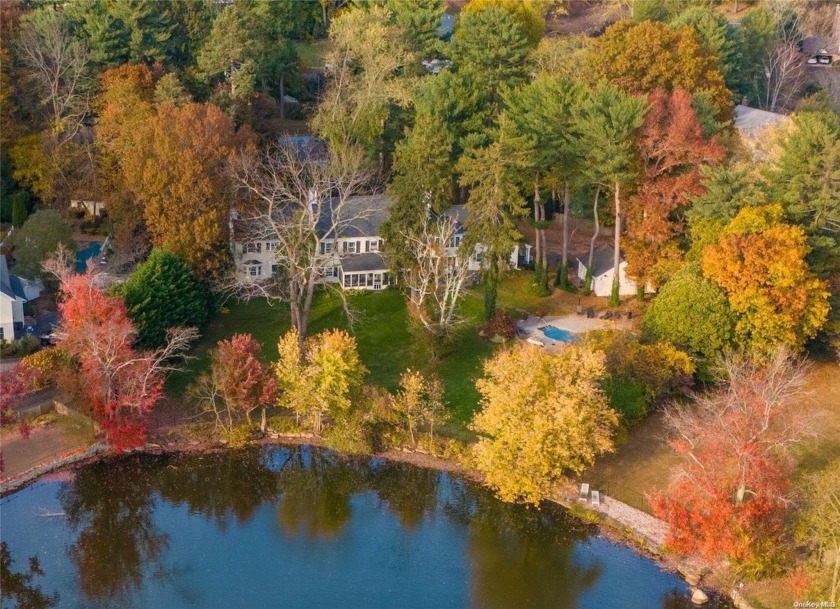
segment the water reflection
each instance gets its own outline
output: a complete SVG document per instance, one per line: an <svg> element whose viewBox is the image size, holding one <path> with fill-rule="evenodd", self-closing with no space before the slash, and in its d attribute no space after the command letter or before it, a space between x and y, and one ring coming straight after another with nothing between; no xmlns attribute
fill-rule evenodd
<svg viewBox="0 0 840 609"><path fill-rule="evenodd" d="M6 607L8 602L14 603L17 607L29 609L49 609L58 605L59 599L58 592L50 595L43 592L40 587L34 584L34 578L44 575L37 557L30 557L27 571L14 571L13 563L7 543L3 542L0 545L0 606Z"/></svg>
<svg viewBox="0 0 840 609"><path fill-rule="evenodd" d="M335 566L330 583L335 594L353 594L354 579L370 577L377 596L370 607L425 606L410 587L433 588L444 599L452 592L453 605L489 609L562 608L591 607L596 597L613 600L628 576L621 569L646 565L635 578L651 581L650 596L641 595L624 606L635 609L659 606L665 609L686 609L685 586L623 548L606 549L601 556L586 547L594 530L563 510L545 506L540 511L501 503L483 488L432 470L366 458L342 458L330 452L306 447L287 447L201 455L121 458L81 468L72 482L58 486L57 496L67 516L68 549L79 589L63 589L72 573L62 573L46 587L83 598L80 606L145 606L154 597L156 606L226 606L222 596L243 576L249 579L249 590L266 595L257 606L311 605L316 596L299 573ZM9 549L3 546L4 601L9 580L19 597L18 606L49 607L57 605L57 597L43 595L33 581L40 569L14 574ZM447 584L435 582L433 573L452 574ZM24 546L27 556L50 548ZM610 553L622 555L624 562L609 564ZM375 557L373 567L359 556ZM242 566L253 555L255 564ZM55 569L66 570L66 560Z"/></svg>

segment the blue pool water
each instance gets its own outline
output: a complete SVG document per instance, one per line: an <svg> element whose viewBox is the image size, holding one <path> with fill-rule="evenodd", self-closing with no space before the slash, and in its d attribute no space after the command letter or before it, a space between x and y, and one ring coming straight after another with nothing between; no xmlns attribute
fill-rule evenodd
<svg viewBox="0 0 840 609"><path fill-rule="evenodd" d="M102 242L80 242L78 245L79 248L75 255L75 266L77 272L83 272L86 270L88 260L99 255L102 246Z"/></svg>
<svg viewBox="0 0 840 609"><path fill-rule="evenodd" d="M540 328L540 331L547 337L553 340L565 342L573 342L575 339L575 334L565 329L558 328L552 325L551 325Z"/></svg>

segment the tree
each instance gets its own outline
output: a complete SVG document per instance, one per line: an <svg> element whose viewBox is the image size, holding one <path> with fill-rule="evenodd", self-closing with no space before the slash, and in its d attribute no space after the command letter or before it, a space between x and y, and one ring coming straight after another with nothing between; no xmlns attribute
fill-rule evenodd
<svg viewBox="0 0 840 609"><path fill-rule="evenodd" d="M804 231L800 228L782 222L783 212L779 205L761 207L746 207L730 222L718 243L706 246L703 253L702 266L704 275L722 288L727 294L731 310L738 316L735 329L737 340L741 345L770 350L785 345L794 350L801 350L806 340L815 336L826 320L829 312L829 294L826 283L818 279L808 266L806 259L809 249Z"/></svg>
<svg viewBox="0 0 840 609"><path fill-rule="evenodd" d="M670 22L671 27L678 29L688 26L694 30L707 51L717 58L718 68L726 85L730 90L734 90L738 83L738 47L737 28L730 23L723 14L714 12L711 7L693 6L675 16Z"/></svg>
<svg viewBox="0 0 840 609"><path fill-rule="evenodd" d="M28 191L20 190L7 197L7 205L10 205L12 210L12 225L18 230L22 228L27 219L29 210L30 203Z"/></svg>
<svg viewBox="0 0 840 609"><path fill-rule="evenodd" d="M279 358L275 366L280 398L278 403L293 410L297 416L305 418L315 433L320 435L326 415L334 417L345 415L350 411L361 387L366 371L359 358L355 339L342 330L328 330L305 340L303 353L299 348L300 339L294 328L280 338L278 345Z"/></svg>
<svg viewBox="0 0 840 609"><path fill-rule="evenodd" d="M159 107L156 115L137 136L137 145L127 153L122 163L125 180L137 200L143 203L145 221L154 246L167 250L185 260L201 279L220 274L227 258L228 243L226 234L230 203L228 177L224 169L229 157L246 141L247 135L235 133L232 120L217 107L209 104L188 104L180 108L168 103Z"/></svg>
<svg viewBox="0 0 840 609"><path fill-rule="evenodd" d="M599 385L605 373L603 356L585 347L568 346L554 356L529 345L518 344L511 349L501 351L484 363L484 376L475 383L481 395L481 409L474 417L470 426L480 437L473 450L477 468L504 501L523 501L536 505L550 495L565 472L580 472L593 462L596 455L613 450L612 435L618 423L617 415L609 408L606 397Z"/></svg>
<svg viewBox="0 0 840 609"><path fill-rule="evenodd" d="M736 319L730 308L725 292L713 282L703 277L699 263L695 262L684 266L672 276L655 297L646 311L643 323L643 333L647 336L672 343L709 363L714 361L734 344L734 330Z"/></svg>
<svg viewBox="0 0 840 609"><path fill-rule="evenodd" d="M808 233L819 257L819 264L829 272L837 269L838 242L836 232L840 226L840 121L834 113L818 112L794 113L790 128L783 131L777 143L779 152L770 159L770 164L765 173L768 186L773 200L783 204L789 217L796 223L803 226Z"/></svg>
<svg viewBox="0 0 840 609"><path fill-rule="evenodd" d="M416 60L399 27L391 22L391 12L385 7L374 6L369 9L352 7L335 18L330 27L330 49L325 58L327 84L312 122L313 127L319 135L328 141L331 149L335 150L360 145L371 162L377 162L381 172L385 166L385 134L394 106L407 106L410 102L406 71Z"/></svg>
<svg viewBox="0 0 840 609"><path fill-rule="evenodd" d="M23 62L27 66L33 88L41 100L48 132L55 140L58 148L72 140L79 132L89 112L89 94L92 83L88 67L88 53L86 48L72 36L70 24L66 17L60 12L41 9L33 12L25 17L21 28L18 52Z"/></svg>
<svg viewBox="0 0 840 609"><path fill-rule="evenodd" d="M262 345L249 334L236 334L228 340L220 340L210 354L211 367L209 375L200 378L192 392L202 403L204 410L214 414L216 426L232 439L233 429L243 414L250 428L251 423L251 413L258 408L262 408L262 430L266 427L265 407L274 404L277 398L277 384L271 369L258 360Z"/></svg>
<svg viewBox="0 0 840 609"><path fill-rule="evenodd" d="M61 347L81 362L80 374L86 400L92 414L103 430L108 443L118 451L144 443L147 420L155 404L161 399L166 372L174 369L172 358L184 350L197 335L193 328L184 328L171 331L164 347L153 351L141 351L134 348L136 330L128 317L127 309L121 298L107 295L96 286L96 277L92 269L83 274L74 274L68 270L61 258L52 258L44 267L59 278L60 286L59 310L62 316L60 332L63 336Z"/></svg>
<svg viewBox="0 0 840 609"><path fill-rule="evenodd" d="M261 49L259 34L264 25L258 21L255 12L247 10L246 3L234 3L223 9L213 21L212 27L198 55L198 67L212 84L224 79L230 89L230 97L234 99L245 99L254 91Z"/></svg>
<svg viewBox="0 0 840 609"><path fill-rule="evenodd" d="M434 378L428 378L419 372L408 369L401 374L399 382L400 389L392 398L392 407L404 422L410 437L412 448L416 450L419 439L419 428L422 423L429 427L429 451L434 452L434 425L440 419L444 409L443 402L443 387L439 380Z"/></svg>
<svg viewBox="0 0 840 609"><path fill-rule="evenodd" d="M708 561L726 557L756 575L769 555L778 550L784 515L791 503L790 476L792 469L794 448L808 435L808 424L798 407L805 384L805 366L780 349L767 360L757 360L748 356L730 357L723 360L722 373L728 382L718 389L698 396L693 405L675 405L666 412L666 419L673 435L671 447L684 458L667 490L653 498L654 512L669 524L667 545L680 553L689 554L699 551Z"/></svg>
<svg viewBox="0 0 840 609"><path fill-rule="evenodd" d="M809 546L813 554L812 589L817 598L826 601L840 601L840 460L836 460L820 472L812 475L805 486L805 505L799 525L800 540ZM833 561L830 557L833 552Z"/></svg>
<svg viewBox="0 0 840 609"><path fill-rule="evenodd" d="M497 284L502 272L504 263L521 237L516 227L515 221L526 214L525 203L516 185L516 169L523 164L523 158L509 138L501 137L499 141L462 158L459 164L461 183L471 187L467 205L466 232L461 247L471 254L478 251L482 259L482 269L485 279L485 298L484 307L485 321L489 321L495 314Z"/></svg>
<svg viewBox="0 0 840 609"><path fill-rule="evenodd" d="M292 146L272 146L257 157L243 153L237 158L234 169L240 191L252 201L251 205L239 210L241 238L244 243L269 241L275 243L275 260L279 270L271 278L265 279L238 276L234 281L239 292L245 297L257 296L289 301L292 325L301 343L301 351L308 331L312 301L317 288L326 285L323 269L331 266L342 252L336 252L324 245L327 240L337 240L352 226L370 214L373 210L353 204L352 197L361 193L370 178L360 153L341 159L333 155L328 159L320 158Z"/></svg>
<svg viewBox="0 0 840 609"><path fill-rule="evenodd" d="M154 250L149 258L137 268L119 290L125 301L129 317L137 329L136 346L143 348L159 348L166 344L168 331L174 328L193 327L200 328L207 322L211 306L207 288L196 280L190 267L177 256L163 250Z"/></svg>
<svg viewBox="0 0 840 609"><path fill-rule="evenodd" d="M75 244L72 237L73 227L68 223L56 212L52 210L39 210L28 218L21 229L14 232L9 241L14 250L15 262L15 273L29 279L41 277L41 264L61 245L75 250Z"/></svg>
<svg viewBox="0 0 840 609"><path fill-rule="evenodd" d="M432 360L437 358L437 344L449 337L453 329L462 321L458 310L469 275L469 249L465 246L458 248L454 255L447 249L453 247L458 230L451 218L445 215L439 216L430 210L426 210L425 220L419 230L410 233L406 232L400 236L399 245L405 253L409 265L405 268L404 281L407 288L411 314L417 319L432 339Z"/></svg>
<svg viewBox="0 0 840 609"><path fill-rule="evenodd" d="M632 94L649 94L660 89L671 91L678 88L688 91L708 91L718 111L718 117L722 120L728 118L731 112L730 94L719 71L716 57L703 47L694 30L686 27L675 31L663 23L648 21L636 24L626 21L620 21L608 28L604 34L596 40L589 58L590 77L596 79L605 78L613 84Z"/></svg>
<svg viewBox="0 0 840 609"><path fill-rule="evenodd" d="M444 13L444 5L438 0L387 0L387 6L391 9L394 21L407 38L412 50L417 57L424 59L432 58L438 56L443 48L438 35L438 28Z"/></svg>
<svg viewBox="0 0 840 609"><path fill-rule="evenodd" d="M581 87L570 81L538 76L533 82L512 91L506 97L506 108L502 125L509 133L511 141L518 142L525 164L522 168L528 172L533 191L536 264L538 280L544 294L548 292L548 257L545 230L548 226L545 204L541 197L541 185L548 179L555 179L563 193L564 214L562 260L560 266L559 285L567 289L570 285L567 276L570 209L570 183L580 171L580 151L576 144L577 133L574 115L583 97Z"/></svg>
<svg viewBox="0 0 840 609"><path fill-rule="evenodd" d="M591 51L591 47L594 39L585 34L567 34L563 36L547 36L542 38L532 53L532 58L537 72L557 78L562 78L578 82L585 82L588 78L587 56Z"/></svg>
<svg viewBox="0 0 840 609"><path fill-rule="evenodd" d="M683 230L681 212L689 203L689 196L701 193L699 166L718 162L724 157L724 148L713 138L709 139L705 137L690 95L687 91L677 89L670 93L659 91L649 95L649 107L639 134L638 151L642 163L643 181L634 195L628 200L626 248L629 274L636 279L642 297L646 285L658 286L677 266L682 256L679 243Z"/></svg>
<svg viewBox="0 0 840 609"><path fill-rule="evenodd" d="M621 186L633 176L634 153L633 138L644 120L647 105L645 99L632 96L603 81L584 102L578 115L577 127L581 135L580 142L586 152L587 173L590 180L613 190L615 219L614 234L614 268L619 269L622 225ZM617 305L619 300L619 275L615 273L610 300L611 307ZM596 215L597 211L597 198L596 194Z"/></svg>
<svg viewBox="0 0 840 609"><path fill-rule="evenodd" d="M156 105L160 105L169 102L173 103L176 107L181 107L193 101L192 97L183 85L175 73L170 72L163 75L158 81L155 86L154 95L154 101Z"/></svg>
<svg viewBox="0 0 840 609"><path fill-rule="evenodd" d="M462 10L463 16L476 14L489 9L501 9L508 13L524 32L530 44L535 47L544 36L546 23L545 16L552 4L551 0L471 0Z"/></svg>
<svg viewBox="0 0 840 609"><path fill-rule="evenodd" d="M459 71L466 71L474 74L478 85L488 93L493 114L497 114L501 107L503 86L514 87L524 82L528 74L528 63L529 53L535 44L528 40L527 35L514 17L502 8L490 7L462 15L453 39L454 53Z"/></svg>

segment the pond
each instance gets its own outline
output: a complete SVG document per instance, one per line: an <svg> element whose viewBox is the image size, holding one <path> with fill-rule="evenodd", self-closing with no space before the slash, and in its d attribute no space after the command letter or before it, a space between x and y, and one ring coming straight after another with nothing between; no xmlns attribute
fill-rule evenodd
<svg viewBox="0 0 840 609"><path fill-rule="evenodd" d="M2 552L3 607L238 608L284 607L307 608L560 608L688 609L688 585L636 552L598 537L595 529L553 505L537 510L501 503L482 487L445 473L377 459L341 457L329 451L305 447L274 447L204 455L126 456L52 475L0 501Z"/></svg>

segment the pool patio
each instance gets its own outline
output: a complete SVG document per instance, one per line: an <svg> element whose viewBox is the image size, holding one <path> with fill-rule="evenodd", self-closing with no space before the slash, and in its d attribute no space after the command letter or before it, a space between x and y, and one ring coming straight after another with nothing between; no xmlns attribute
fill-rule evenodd
<svg viewBox="0 0 840 609"><path fill-rule="evenodd" d="M589 318L584 315L569 314L564 316L553 316L539 317L531 315L526 319L517 322L517 338L532 344L549 348L558 348L569 343L561 340L555 340L542 333L541 328L548 326L553 326L561 330L566 330L574 334L581 334L592 330L613 329L628 329L632 328L632 322L624 318L617 320L611 320L601 319L597 317Z"/></svg>

